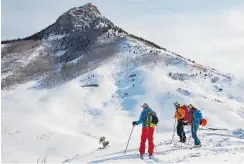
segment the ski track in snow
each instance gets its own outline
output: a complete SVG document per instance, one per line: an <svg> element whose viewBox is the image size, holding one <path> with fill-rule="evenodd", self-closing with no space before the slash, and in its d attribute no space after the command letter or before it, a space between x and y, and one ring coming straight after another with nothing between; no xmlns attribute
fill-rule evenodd
<svg viewBox="0 0 244 164"><path fill-rule="evenodd" d="M66 162L74 163L78 162L93 163L110 163L119 162L124 163L128 162L139 163L184 163L193 163L197 160L198 161L208 160L210 162L227 162L242 163L244 158L244 140L239 139L232 135L228 135L226 131L217 133L209 131L209 132L200 133L199 139L200 137L202 144L201 148L190 149L193 144L192 138L188 145L188 141L184 144L178 143L178 135L175 139L171 145L170 141L171 133L166 133L163 135L159 135L165 138L165 134L168 136L167 139L156 145L157 151L154 156L155 156L156 160L149 160L147 154L144 158L144 160L139 159L138 148L131 148L135 145L140 142L135 140L135 144L129 146L126 155L123 150L118 151L118 148L105 149L101 152L97 151L83 156L76 156L72 158L65 161ZM228 154L227 158L223 157L217 160L216 157L223 154ZM236 156L240 156L238 158L233 161L233 158L236 158ZM221 133L222 135L218 134Z"/></svg>

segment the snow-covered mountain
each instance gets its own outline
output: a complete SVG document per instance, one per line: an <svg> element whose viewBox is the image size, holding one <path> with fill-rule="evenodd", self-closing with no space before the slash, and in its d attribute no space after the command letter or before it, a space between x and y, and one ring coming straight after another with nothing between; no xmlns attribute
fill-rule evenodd
<svg viewBox="0 0 244 164"><path fill-rule="evenodd" d="M131 122L138 119L141 111L140 107L142 103L146 102L159 114L160 120L155 137L157 148L156 155L160 163L193 162L243 162L244 158L244 80L238 79L231 75L223 73L185 58L142 38L130 34L118 27L101 15L97 7L89 3L84 6L73 8L59 17L56 22L45 29L29 37L20 40L2 42L2 113L2 162L41 162L46 157L46 162L89 162L93 163L110 162L153 162L138 160L137 155L140 139L141 127L135 127L126 155L123 154L130 131L132 127ZM187 104L192 103L201 110L204 116L208 121L208 126L199 133L202 141L202 148L198 150L187 149L193 145L192 138L189 143L182 145L178 144L178 137L170 144L174 126L174 114L175 110L173 104L176 101ZM95 151L99 146L98 139L104 135L113 144L105 150ZM208 128L216 128L224 130L208 130ZM186 133L189 140L190 133Z"/></svg>
<svg viewBox="0 0 244 164"><path fill-rule="evenodd" d="M48 88L62 84L90 70L97 68L105 60L107 60L112 57L120 51L120 47L131 37L146 43L150 46L160 48L160 47L151 42L150 42L129 34L120 28L116 26L109 20L102 16L96 7L89 3L83 6L73 8L61 15L56 22L39 32L23 39L21 39L10 41L2 41L2 53L2 86L4 88L9 88L13 87L17 84L24 83L30 80L40 80L41 86L43 88ZM97 64L90 64L95 62Z"/></svg>

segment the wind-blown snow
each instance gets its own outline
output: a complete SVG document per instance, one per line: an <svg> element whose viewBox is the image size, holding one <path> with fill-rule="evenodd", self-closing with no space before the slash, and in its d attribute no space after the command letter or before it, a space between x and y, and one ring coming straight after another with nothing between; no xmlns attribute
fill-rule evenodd
<svg viewBox="0 0 244 164"><path fill-rule="evenodd" d="M64 35L50 35L47 40L51 40L49 41L60 39L66 36Z"/></svg>
<svg viewBox="0 0 244 164"><path fill-rule="evenodd" d="M9 46L11 44L1 44L1 48L4 48Z"/></svg>
<svg viewBox="0 0 244 164"><path fill-rule="evenodd" d="M60 57L60 56L64 55L66 51L64 50L60 50L56 52L56 56Z"/></svg>
<svg viewBox="0 0 244 164"><path fill-rule="evenodd" d="M7 72L9 73L1 73L1 79L4 79L13 74L12 72Z"/></svg>
<svg viewBox="0 0 244 164"><path fill-rule="evenodd" d="M127 41L121 44L121 52L113 59L94 70L82 75L62 86L51 89L39 90L32 88L37 82L31 82L21 85L14 90L2 91L2 162L34 162L47 156L47 162L102 163L100 162L111 163L119 162L126 163L145 163L154 162L147 160L143 161L139 160L137 155L140 140L141 126L135 126L126 156L123 153L132 127L131 122L138 119L141 111L140 105L146 101L159 116L160 120L155 135L155 140L157 151L155 155L161 163L188 162L192 163L201 162L235 162L243 163L244 157L244 147L243 132L244 122L242 114L244 112L243 95L244 88L242 81L234 80L228 82L223 75L209 71L212 75L200 74L198 70L186 61L163 51L160 58L161 62L144 65L138 64L138 56L147 58L155 49ZM199 131L202 144L202 148L190 151L189 147L193 146L193 139L181 146L176 135L174 141L170 144L173 131L175 110L173 103L176 101L187 104L191 103L201 110L204 118L208 119L208 126ZM104 135L113 145L102 151L95 151L99 146L98 139ZM88 84L96 84L100 87L83 87ZM229 130L210 130L206 128L223 128ZM212 82L211 78L215 76L219 78L216 82ZM188 141L190 135L188 127L186 127ZM175 73L175 77L169 76L170 72ZM216 90L216 86L221 87L222 91ZM197 72L198 76L190 76ZM240 101L235 97L241 97Z"/></svg>
<svg viewBox="0 0 244 164"><path fill-rule="evenodd" d="M81 55L81 56L66 63L73 64L75 64L76 63L85 56L83 55Z"/></svg>

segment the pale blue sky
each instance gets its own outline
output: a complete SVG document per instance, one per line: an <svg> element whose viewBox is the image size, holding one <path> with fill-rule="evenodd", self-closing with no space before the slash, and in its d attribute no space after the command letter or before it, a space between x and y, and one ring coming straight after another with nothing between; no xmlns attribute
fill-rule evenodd
<svg viewBox="0 0 244 164"><path fill-rule="evenodd" d="M244 74L242 63L244 62L244 0L89 0L7 0L2 0L2 14L1 35L2 39L8 39L28 36L39 31L54 22L59 16L70 8L83 5L89 1L98 7L101 13L117 25L129 32L150 40L166 48L207 65L210 65L223 71L234 73L239 75ZM229 68L225 66L231 62L236 64ZM239 60L233 60L234 55Z"/></svg>
<svg viewBox="0 0 244 164"><path fill-rule="evenodd" d="M199 0L89 0L43 0L39 1L35 0L2 0L2 39L21 37L26 37L24 36L30 35L44 28L54 22L57 18L60 15L70 8L83 5L88 2L92 2L94 4L98 7L102 14L110 19L115 23L125 27L127 26L126 21L130 22L130 20L141 20L145 21L150 20L150 22L154 21L154 17L166 16L170 16L173 14L214 14L220 12L224 10L232 9L240 5L244 4L243 0Z"/></svg>

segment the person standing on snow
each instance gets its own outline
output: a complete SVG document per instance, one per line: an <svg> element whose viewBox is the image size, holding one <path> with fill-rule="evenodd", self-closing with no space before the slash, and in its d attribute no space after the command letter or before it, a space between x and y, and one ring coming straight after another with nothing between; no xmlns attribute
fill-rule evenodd
<svg viewBox="0 0 244 164"><path fill-rule="evenodd" d="M142 130L140 146L139 150L140 154L140 158L142 159L145 152L145 144L147 139L148 139L149 149L148 148L149 157L150 159L153 155L154 151L154 143L153 138L154 140L153 134L154 136L154 131L156 124L151 123L150 119L151 120L152 119L151 114L151 113L155 113L149 106L149 105L145 103L140 107L143 107L143 109L141 113L140 117L138 121L133 121L132 124L133 126L138 125L142 123Z"/></svg>
<svg viewBox="0 0 244 164"><path fill-rule="evenodd" d="M201 111L196 108L191 104L187 107L190 109L189 112L188 116L190 125L191 125L191 130L192 136L194 140L194 144L195 144L194 148L198 148L201 147L201 143L197 135L197 132L200 125L201 125L202 115Z"/></svg>
<svg viewBox="0 0 244 164"><path fill-rule="evenodd" d="M174 103L175 107L176 107L175 118L176 120L177 118L177 135L179 136L180 140L179 142L183 142L184 144L186 142L186 138L184 130L184 125L186 125L186 123L184 121L185 114L185 110L181 107L183 107L183 105L176 103Z"/></svg>

